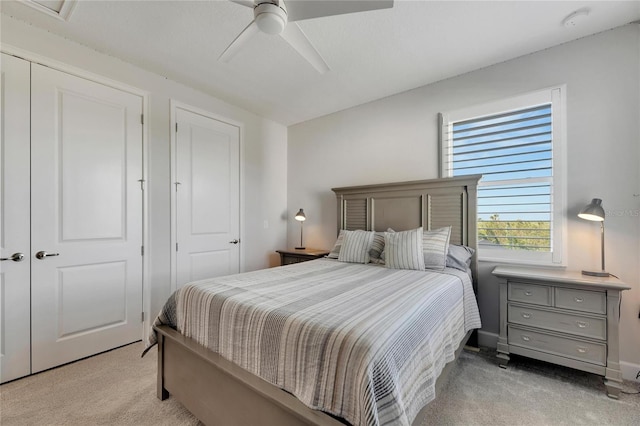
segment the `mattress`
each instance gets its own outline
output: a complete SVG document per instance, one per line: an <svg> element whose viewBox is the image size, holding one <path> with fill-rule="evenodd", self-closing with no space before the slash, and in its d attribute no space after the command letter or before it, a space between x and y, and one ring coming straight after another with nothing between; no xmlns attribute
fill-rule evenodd
<svg viewBox="0 0 640 426"><path fill-rule="evenodd" d="M422 407L435 398L435 381L446 363L454 360L454 352L468 331L481 326L476 300L468 273L448 268L441 272L428 271L394 270L379 265L346 263L328 259L319 260L195 282L186 285L174 294L155 323L174 326L178 331L254 374L294 395L307 406L332 414L354 425L410 425Z"/></svg>

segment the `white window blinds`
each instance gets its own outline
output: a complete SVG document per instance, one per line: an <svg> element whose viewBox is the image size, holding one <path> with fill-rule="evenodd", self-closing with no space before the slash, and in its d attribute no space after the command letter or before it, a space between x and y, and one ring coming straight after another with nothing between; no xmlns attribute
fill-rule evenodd
<svg viewBox="0 0 640 426"><path fill-rule="evenodd" d="M554 209L561 208L562 197L554 197L556 184L562 185L561 179L554 179L561 175L555 168L562 150L559 145L561 128L557 126L562 114L558 104L554 107L552 92L546 90L546 96L525 96L500 103L482 106L443 115L441 144L442 176L459 176L473 174L483 174L478 193L478 240L480 257L498 260L525 260L543 263L558 263L561 258L562 224L562 212L554 215Z"/></svg>

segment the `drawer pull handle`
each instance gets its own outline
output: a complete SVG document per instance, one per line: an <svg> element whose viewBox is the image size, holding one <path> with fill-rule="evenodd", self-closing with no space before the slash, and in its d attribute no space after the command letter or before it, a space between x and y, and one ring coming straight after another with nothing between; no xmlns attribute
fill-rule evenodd
<svg viewBox="0 0 640 426"><path fill-rule="evenodd" d="M581 303L585 300L583 298L579 297L575 297L574 299L576 303Z"/></svg>
<svg viewBox="0 0 640 426"><path fill-rule="evenodd" d="M588 349L584 347L577 347L577 351L582 354L584 354L588 352Z"/></svg>
<svg viewBox="0 0 640 426"><path fill-rule="evenodd" d="M523 341L529 342L531 340L529 336L523 335L521 336Z"/></svg>
<svg viewBox="0 0 640 426"><path fill-rule="evenodd" d="M532 296L533 294L533 292L532 291L528 291L528 290L524 292L525 296Z"/></svg>
<svg viewBox="0 0 640 426"><path fill-rule="evenodd" d="M523 318L527 319L531 318L531 314L529 313L524 312L521 314Z"/></svg>
<svg viewBox="0 0 640 426"><path fill-rule="evenodd" d="M580 321L576 321L577 326L580 328L584 328L588 327L589 323L588 322Z"/></svg>

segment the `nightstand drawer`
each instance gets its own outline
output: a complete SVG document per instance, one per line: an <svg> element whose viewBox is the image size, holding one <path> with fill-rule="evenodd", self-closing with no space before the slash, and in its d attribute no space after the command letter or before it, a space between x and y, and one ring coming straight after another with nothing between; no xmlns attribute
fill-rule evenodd
<svg viewBox="0 0 640 426"><path fill-rule="evenodd" d="M550 286L538 285L510 281L508 285L508 300L547 306L552 306L552 289Z"/></svg>
<svg viewBox="0 0 640 426"><path fill-rule="evenodd" d="M555 331L602 340L606 340L606 318L600 318L575 315L570 313L538 309L527 306L513 305L508 305L508 322L518 324L542 328Z"/></svg>
<svg viewBox="0 0 640 426"><path fill-rule="evenodd" d="M569 309L579 311L606 314L606 294L603 292L565 288L555 288L555 307Z"/></svg>
<svg viewBox="0 0 640 426"><path fill-rule="evenodd" d="M550 334L509 326L508 329L508 344L523 347L590 363L606 366L606 344L583 341L562 336Z"/></svg>

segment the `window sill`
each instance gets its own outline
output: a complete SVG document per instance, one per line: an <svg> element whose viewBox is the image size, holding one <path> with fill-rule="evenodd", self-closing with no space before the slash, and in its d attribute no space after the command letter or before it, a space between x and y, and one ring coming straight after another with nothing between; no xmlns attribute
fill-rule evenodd
<svg viewBox="0 0 640 426"><path fill-rule="evenodd" d="M501 257L483 256L478 256L478 262L485 263L494 263L515 265L530 266L534 266L555 269L564 269L567 267L566 263L554 263L546 261L535 260L531 259L513 259Z"/></svg>

